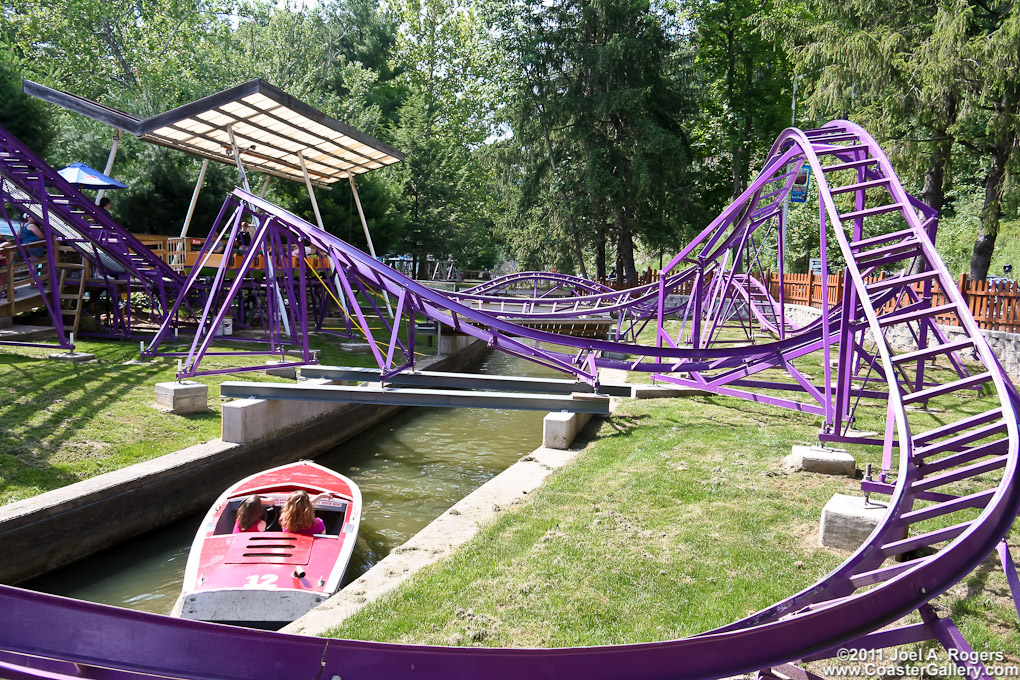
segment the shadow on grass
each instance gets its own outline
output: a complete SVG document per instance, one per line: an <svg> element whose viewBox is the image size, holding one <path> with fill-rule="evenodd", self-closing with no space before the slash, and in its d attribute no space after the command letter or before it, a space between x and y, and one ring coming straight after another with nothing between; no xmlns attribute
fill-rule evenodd
<svg viewBox="0 0 1020 680"><path fill-rule="evenodd" d="M642 421L646 420L649 416L629 414L625 415L615 415L609 418L601 419L592 418L575 439L573 448L583 447L595 439L603 439L628 435L632 431L638 428ZM599 433L603 426L609 428L607 432Z"/></svg>
<svg viewBox="0 0 1020 680"><path fill-rule="evenodd" d="M41 487L54 488L67 482L68 474L44 461L60 449L87 423L128 395L132 390L168 372L167 366L158 364L147 366L121 366L131 350L125 347L95 349L97 361L86 363L70 363L41 358L4 354L0 358L0 367L4 367L4 380L13 392L0 408L0 419L5 440L0 446L0 453L13 454L23 467L33 471L33 481ZM8 469L0 482L0 492L18 480L19 471ZM198 418L218 417L211 411L207 414L197 414ZM51 475L51 483L41 473L45 471ZM45 415L40 421L36 418L43 411Z"/></svg>

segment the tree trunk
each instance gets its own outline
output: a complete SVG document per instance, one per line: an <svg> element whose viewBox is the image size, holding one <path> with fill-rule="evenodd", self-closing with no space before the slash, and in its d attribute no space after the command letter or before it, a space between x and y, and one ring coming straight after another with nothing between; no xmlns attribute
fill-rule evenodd
<svg viewBox="0 0 1020 680"><path fill-rule="evenodd" d="M596 235L596 276L597 280L603 281L607 279L606 241L606 230L604 225L600 223Z"/></svg>
<svg viewBox="0 0 1020 680"><path fill-rule="evenodd" d="M580 236L579 236L575 230L572 235L572 239L574 250L574 254L577 261L578 272L581 277L586 279L588 278Z"/></svg>
<svg viewBox="0 0 1020 680"><path fill-rule="evenodd" d="M578 229L573 218L573 214L571 208L567 203L566 197L557 189L556 195L572 235L578 269L580 276L587 279L588 275L585 263ZM554 179L558 179L557 167L548 128L543 117L542 122L542 129L549 161ZM545 111L540 108L540 112L543 116Z"/></svg>
<svg viewBox="0 0 1020 680"><path fill-rule="evenodd" d="M946 169L950 161L953 139L944 129L936 131L937 136L944 138L944 141L936 142L931 161L926 169L921 197L923 202L940 214L945 201L946 183ZM910 270L910 274L917 274L922 272L927 258L918 255L914 259Z"/></svg>
<svg viewBox="0 0 1020 680"><path fill-rule="evenodd" d="M1004 151L1000 147L993 150L989 169L985 183L985 200L980 216L980 225L978 234L973 250L970 269L970 279L976 281L983 281L987 276L998 231L1001 212L1001 201L1005 177L1006 163L1008 159L1009 147Z"/></svg>
<svg viewBox="0 0 1020 680"><path fill-rule="evenodd" d="M922 199L928 206L941 213L944 204L946 189L946 171L951 160L952 150L955 139L947 130L956 122L958 109L957 104L957 94L951 90L942 97L945 114L941 120L941 124L936 124L935 137L944 140L936 143L931 162L925 175L922 195Z"/></svg>
<svg viewBox="0 0 1020 680"><path fill-rule="evenodd" d="M939 131L941 135L947 136L945 141L936 143L931 162L926 170L921 198L924 203L941 214L945 198L945 171L950 159L953 139L943 131Z"/></svg>
<svg viewBox="0 0 1020 680"><path fill-rule="evenodd" d="M617 210L616 218L618 234L617 257L623 271L618 270L618 277L623 277L629 286L633 286L637 279L634 255L633 237L626 218L626 209L620 206Z"/></svg>

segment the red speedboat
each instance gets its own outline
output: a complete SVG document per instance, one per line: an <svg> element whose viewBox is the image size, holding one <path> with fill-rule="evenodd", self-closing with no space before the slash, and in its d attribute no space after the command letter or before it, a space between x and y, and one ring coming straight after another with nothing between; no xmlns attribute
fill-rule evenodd
<svg viewBox="0 0 1020 680"><path fill-rule="evenodd" d="M339 590L357 538L363 498L357 485L345 476L311 462L301 461L258 473L242 480L227 490L215 503L203 521L191 549L185 573L182 592L172 613L183 618L207 621L262 624L290 622L301 616ZM305 490L312 499L325 492L332 495L314 501L315 514L326 525L323 533L312 535L284 532L279 525L280 513L288 496L295 490ZM265 512L266 530L233 533L237 511L242 502L253 494L261 495Z"/></svg>

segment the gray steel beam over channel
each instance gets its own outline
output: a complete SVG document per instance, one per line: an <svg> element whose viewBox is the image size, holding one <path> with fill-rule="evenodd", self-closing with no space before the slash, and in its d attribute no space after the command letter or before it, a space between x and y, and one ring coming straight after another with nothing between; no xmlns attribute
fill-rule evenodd
<svg viewBox="0 0 1020 680"><path fill-rule="evenodd" d="M608 415L610 400L606 396L583 395L572 396L548 394L542 395L525 395L502 392L485 392L427 389L383 388L376 386L349 386L264 383L235 381L221 383L220 396L234 398L271 399L383 404L409 406L464 408L491 408L558 412L559 411Z"/></svg>
<svg viewBox="0 0 1020 680"><path fill-rule="evenodd" d="M593 393L592 385L571 380L493 375L482 375L446 372L418 371L394 375L386 380L387 385L427 387L553 394ZM301 377L369 382L380 382L381 371L377 368L329 366L302 366ZM598 393L610 396L631 397L632 389L630 384L601 384Z"/></svg>

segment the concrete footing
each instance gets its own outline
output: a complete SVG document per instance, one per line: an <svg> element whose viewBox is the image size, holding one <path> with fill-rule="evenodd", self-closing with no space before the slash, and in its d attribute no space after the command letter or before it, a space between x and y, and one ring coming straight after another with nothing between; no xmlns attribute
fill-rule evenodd
<svg viewBox="0 0 1020 680"><path fill-rule="evenodd" d="M267 368L264 372L268 375L297 380L297 366L287 366L282 368ZM280 361L269 361L266 365L281 364L286 362Z"/></svg>
<svg viewBox="0 0 1020 680"><path fill-rule="evenodd" d="M820 542L823 546L847 550L855 550L859 548L884 517L888 509L885 505L865 502L863 497L835 494L824 507L822 512L820 534Z"/></svg>
<svg viewBox="0 0 1020 680"><path fill-rule="evenodd" d="M463 350L476 340L473 336L450 333L443 333L439 339L438 351L440 355L446 355L458 353Z"/></svg>
<svg viewBox="0 0 1020 680"><path fill-rule="evenodd" d="M632 397L636 399L663 398L701 396L709 395L710 393L700 389L677 385L634 385L632 389Z"/></svg>
<svg viewBox="0 0 1020 680"><path fill-rule="evenodd" d="M175 414L183 414L208 410L208 386L203 384L191 381L157 383L155 386L156 404L158 408L170 411Z"/></svg>
<svg viewBox="0 0 1020 680"><path fill-rule="evenodd" d="M856 476L856 465L854 457L844 450L811 446L813 447L795 445L784 461L784 468L794 471L804 471L830 475L843 475L851 477Z"/></svg>
<svg viewBox="0 0 1020 680"><path fill-rule="evenodd" d="M368 343L341 343L341 349L346 352L355 353L362 353L366 354L371 353L371 349Z"/></svg>
<svg viewBox="0 0 1020 680"><path fill-rule="evenodd" d="M543 446L550 449L563 450L569 449L576 437L591 418L592 414L582 413L553 412L546 415L543 421Z"/></svg>
<svg viewBox="0 0 1020 680"><path fill-rule="evenodd" d="M75 363L90 361L95 359L95 355L91 353L75 352L63 352L61 353L55 353L47 355L47 358L53 360Z"/></svg>
<svg viewBox="0 0 1020 680"><path fill-rule="evenodd" d="M223 405L221 415L221 425L222 439L227 442L239 444L250 444L287 430L298 423L327 416L339 416L346 411L354 412L351 404L317 401L262 399L236 399ZM323 384L327 386L333 382L323 379L312 379L301 383L307 385ZM382 406L387 416L399 408L394 406L391 411Z"/></svg>

